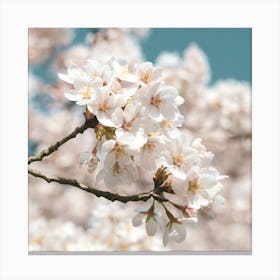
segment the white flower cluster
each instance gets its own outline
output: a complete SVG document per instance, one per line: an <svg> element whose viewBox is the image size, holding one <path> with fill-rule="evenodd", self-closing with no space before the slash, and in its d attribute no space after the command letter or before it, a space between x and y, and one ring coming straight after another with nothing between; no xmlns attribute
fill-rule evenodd
<svg viewBox="0 0 280 280"><path fill-rule="evenodd" d="M214 155L201 144L201 139L196 139L191 142L179 129L184 119L180 112L178 107L183 104L183 98L179 96L177 89L164 83L161 76L161 70L149 62L133 65L129 64L125 61L113 58L104 64L89 59L83 67L69 66L67 75L59 74L60 78L74 87L64 94L69 100L74 101L79 105L86 106L86 115L95 116L100 124L95 128L96 136L96 144L89 158L82 161L89 166L88 170L93 173L98 166L97 183L103 182L107 186L111 187L121 184L129 185L139 179L139 168L143 169L154 174L155 191L161 195L165 193L183 198L183 205L172 204L185 216L176 219L163 203L153 203L150 208L138 210L139 214L132 220L136 227L145 221L148 235L154 235L161 220L160 212L155 211L157 204L161 204L169 220L166 226L163 240L165 245L170 236L177 242L183 241L186 237L184 222L192 220L196 221L195 217L197 210L208 205L213 202L222 187L220 180L224 178L211 164Z"/></svg>
<svg viewBox="0 0 280 280"><path fill-rule="evenodd" d="M33 220L29 226L29 251L67 251L71 252L84 251L147 251L151 250L154 251L164 250L160 238L151 238L147 236L144 229L140 228L134 228L131 223L129 214L132 209L116 203L112 204L107 201L95 202L95 207L89 217L85 227L82 227L76 223L54 219L38 218Z"/></svg>

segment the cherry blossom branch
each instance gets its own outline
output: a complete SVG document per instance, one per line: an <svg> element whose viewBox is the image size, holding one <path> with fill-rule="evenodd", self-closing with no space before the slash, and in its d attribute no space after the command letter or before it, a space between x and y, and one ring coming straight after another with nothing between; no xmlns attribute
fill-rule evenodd
<svg viewBox="0 0 280 280"><path fill-rule="evenodd" d="M162 202L166 202L169 201L165 198L157 194L153 191L140 193L140 194L125 196L114 193L109 192L96 189L83 184L74 179L69 179L61 177L49 176L41 173L33 169L28 169L28 173L34 176L42 179L49 183L54 182L55 182L66 185L70 185L78 188L82 190L93 194L98 197L102 197L108 200L113 201L118 201L124 203L135 201L146 201L150 199L151 197L158 201Z"/></svg>
<svg viewBox="0 0 280 280"><path fill-rule="evenodd" d="M83 132L89 128L94 128L97 126L98 122L98 121L95 117L91 119L86 119L85 123L82 125L78 127L71 133L67 136L62 139L49 147L41 151L37 156L33 156L29 157L28 161L28 165L29 164L36 161L40 161L45 157L49 155L55 151L58 150L59 147L64 144L71 139L76 137L78 134L82 134Z"/></svg>

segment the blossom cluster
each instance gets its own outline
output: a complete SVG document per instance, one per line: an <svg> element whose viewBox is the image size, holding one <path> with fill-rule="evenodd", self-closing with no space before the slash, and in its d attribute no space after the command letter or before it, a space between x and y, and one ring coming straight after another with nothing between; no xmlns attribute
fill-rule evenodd
<svg viewBox="0 0 280 280"><path fill-rule="evenodd" d="M224 188L222 192L226 200L226 207L212 204L197 210L185 207L185 215L198 215L200 226L189 225L187 243L168 242L167 250L184 251L213 251L220 250L247 251L251 250L251 112L251 84L242 81L215 79L209 85L210 69L207 56L199 46L192 44L187 46L182 55L178 53L161 52L155 64L161 68L162 78L166 84L176 87L185 102L179 107L184 119L180 132L186 134L187 139L202 138L204 145L216 153L214 163L221 173L230 175L230 179L225 182L231 188ZM33 28L29 30L29 124L28 132L29 144L29 154L33 155L55 143L70 133L81 124L81 111L83 106L73 106L63 95L68 86L65 82L56 79L57 74L72 64L82 66L87 59L91 58L103 63L112 57L124 57L130 64L141 63L146 55L140 43L147 30L114 28L104 29L89 29L84 39L72 41L81 30ZM160 251L164 249L160 242L160 235L151 237L144 233L147 215L140 215L140 221L143 225L132 229L131 216L136 203L125 203L121 209L116 202L112 203L73 188L65 188L57 184L46 184L35 178L30 177L29 184L29 250L51 251L120 250ZM102 166L102 161L90 156L94 145L93 130L88 128L82 135L77 135L75 141L70 141L42 163L36 162L37 167L48 174L57 174L66 178L74 176L80 182L91 185ZM131 184L116 184L112 192L124 195L136 194L150 190L154 171L137 167L139 180ZM155 201L154 208L157 232L160 227L164 229L169 220L159 202ZM189 203L183 195L164 192L164 196L179 205L183 206ZM174 215L180 219L184 217L182 210L175 208L168 202L163 202ZM136 215L149 210L152 206L148 200L143 207L138 207ZM88 220L92 209L97 212L92 216L94 227L88 228ZM180 192L180 179L172 183L174 192ZM64 229L69 227L67 221L72 221L74 230L69 234ZM142 236L136 245L135 238L141 230ZM77 160L82 151L81 160L82 167L77 166ZM105 141L104 137L99 143L98 152L102 154L100 143ZM126 228L120 235L118 228ZM216 196L212 201L218 201L221 197ZM169 180L176 180L169 174ZM96 159L99 164L95 171ZM203 222L206 218L211 222ZM104 188L99 182L98 187ZM34 71L39 68L44 71ZM109 245L108 240L114 240Z"/></svg>
<svg viewBox="0 0 280 280"><path fill-rule="evenodd" d="M160 55L157 60L157 65L162 68L162 74L165 81L177 88L180 94L185 100L182 110L187 112L183 123L183 127L194 132L199 131L200 136L216 137L215 141L219 141L224 142L228 138L251 134L251 88L249 84L245 82L236 81L231 79L220 81L210 86L208 84L211 73L207 57L203 51L197 46L193 44L186 48L182 57L175 53L165 52ZM215 134L211 133L215 128Z"/></svg>
<svg viewBox="0 0 280 280"><path fill-rule="evenodd" d="M163 237L164 245L171 238L178 242L182 241L186 238L185 224L191 221L196 222L197 211L222 198L218 195L223 186L220 181L227 176L222 176L212 165L213 154L207 150L199 138L192 140L179 129L183 125L184 118L180 112L179 107L184 101L175 87L167 85L162 78L161 69L148 62L133 64L113 58L103 64L94 60L89 60L81 67L70 65L67 74L59 74L59 78L73 86L65 94L66 98L85 108L85 114L87 118L97 117L98 124L95 129L95 144L88 156L82 156L80 163L88 166L89 173L96 172L96 185L103 183L107 187L114 187L118 185L129 185L139 180L141 170L153 175L155 192L163 199L165 194L170 198L169 202L181 213L181 217L176 218L163 201L155 201L148 207L138 209L138 214L133 218L133 223L136 227L145 222L148 235L155 235L157 231L162 225L162 210L166 214L168 221L165 226ZM175 200L180 199L180 204L173 203L173 196Z"/></svg>
<svg viewBox="0 0 280 280"><path fill-rule="evenodd" d="M162 250L161 241L159 237L149 238L142 227L134 228L130 220L130 213L133 209L127 205L113 204L107 201L104 202L96 201L95 208L91 212L86 221L86 227L82 227L70 221L65 221L57 219L53 219L47 220L43 218L36 218L30 223L29 246L29 250L34 251L94 251L146 251L150 250L155 251ZM115 234L112 236L112 231Z"/></svg>

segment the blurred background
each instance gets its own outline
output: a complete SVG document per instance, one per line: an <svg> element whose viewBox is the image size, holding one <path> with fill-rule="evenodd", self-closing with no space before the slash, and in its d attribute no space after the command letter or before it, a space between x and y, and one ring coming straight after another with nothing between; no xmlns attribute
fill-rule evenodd
<svg viewBox="0 0 280 280"><path fill-rule="evenodd" d="M57 72L66 73L69 65L73 64L82 65L88 57L104 62L113 56L124 58L131 64L148 60L161 67L164 80L178 89L185 102L180 109L185 118L183 129L191 138L200 137L207 148L215 154L215 165L222 173L230 176L222 193L225 198L225 205L200 212L198 224L189 226L186 240L179 244L170 243L166 248L162 246L161 234L151 237L146 236L145 226L134 228L130 222L134 215L135 203L122 204L117 202L112 203L71 187L46 182L29 176L29 251L157 251L214 252L251 252L251 29L245 28L165 28L145 29L141 28L117 29L99 29L95 28L61 29L34 28L29 30L28 36L29 82L29 155L34 155L71 132L83 119L81 106L76 106L64 97L66 84L58 80ZM48 174L75 178L88 185L93 184L95 178L79 165L80 152L90 151L95 137L89 130L70 141L42 162L33 163L31 166ZM147 186L136 184L132 186L120 186L118 192L124 194L138 193L140 187L145 191Z"/></svg>

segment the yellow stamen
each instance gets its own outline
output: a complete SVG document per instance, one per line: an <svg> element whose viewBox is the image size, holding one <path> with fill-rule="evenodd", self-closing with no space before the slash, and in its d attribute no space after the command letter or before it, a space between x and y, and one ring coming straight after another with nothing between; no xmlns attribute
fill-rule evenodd
<svg viewBox="0 0 280 280"><path fill-rule="evenodd" d="M140 77L143 82L148 83L150 80L152 76L153 69L151 68L150 68L143 70L143 71L140 76Z"/></svg>
<svg viewBox="0 0 280 280"><path fill-rule="evenodd" d="M121 71L122 75L127 75L128 73L128 65L124 66L123 66Z"/></svg>
<svg viewBox="0 0 280 280"><path fill-rule="evenodd" d="M173 164L178 165L176 166L181 166L184 162L184 157L183 153L179 153L178 155L173 158Z"/></svg>
<svg viewBox="0 0 280 280"><path fill-rule="evenodd" d="M150 132L146 135L148 135L148 137L156 136L160 136L160 133L158 132Z"/></svg>
<svg viewBox="0 0 280 280"><path fill-rule="evenodd" d="M131 123L124 123L123 126L124 129L128 131L131 131L132 130L132 126Z"/></svg>
<svg viewBox="0 0 280 280"><path fill-rule="evenodd" d="M201 186L199 179L194 179L193 181L189 181L189 190L193 192L194 193L198 191L199 188L200 190Z"/></svg>
<svg viewBox="0 0 280 280"><path fill-rule="evenodd" d="M91 97L90 88L88 87L82 91L82 95L84 99L90 99Z"/></svg>
<svg viewBox="0 0 280 280"><path fill-rule="evenodd" d="M150 142L149 144L149 142L144 145L144 149L151 150L155 149L156 145L155 144Z"/></svg>
<svg viewBox="0 0 280 280"><path fill-rule="evenodd" d="M162 122L161 120L160 126L163 127L172 127L172 122L171 121L163 120Z"/></svg>
<svg viewBox="0 0 280 280"><path fill-rule="evenodd" d="M123 155L125 154L125 151L123 147L117 144L114 149L116 156Z"/></svg>
<svg viewBox="0 0 280 280"><path fill-rule="evenodd" d="M159 96L160 95L155 95L157 96L153 96L151 100L151 104L157 107L162 103L163 103L164 99L163 101Z"/></svg>
<svg viewBox="0 0 280 280"><path fill-rule="evenodd" d="M121 171L121 169L118 163L119 162L116 162L113 167L113 175L119 175Z"/></svg>
<svg viewBox="0 0 280 280"><path fill-rule="evenodd" d="M99 110L104 112L108 110L109 108L110 110L110 108L107 103L102 103L101 105L100 103Z"/></svg>

